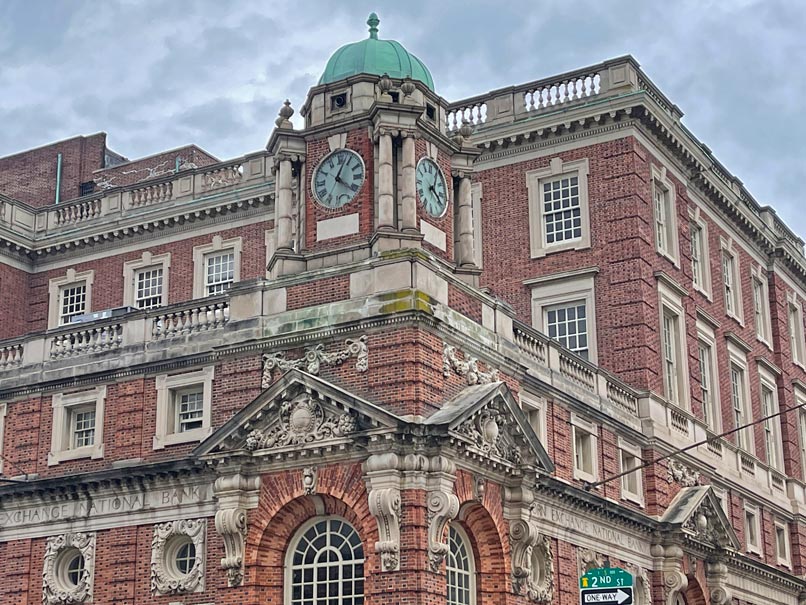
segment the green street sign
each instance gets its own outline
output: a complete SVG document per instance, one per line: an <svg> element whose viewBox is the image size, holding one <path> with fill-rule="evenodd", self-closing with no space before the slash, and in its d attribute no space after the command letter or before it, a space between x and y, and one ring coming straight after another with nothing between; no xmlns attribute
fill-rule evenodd
<svg viewBox="0 0 806 605"><path fill-rule="evenodd" d="M633 587L633 578L630 573L620 568L597 568L587 571L580 579L580 589L618 588L629 587Z"/></svg>

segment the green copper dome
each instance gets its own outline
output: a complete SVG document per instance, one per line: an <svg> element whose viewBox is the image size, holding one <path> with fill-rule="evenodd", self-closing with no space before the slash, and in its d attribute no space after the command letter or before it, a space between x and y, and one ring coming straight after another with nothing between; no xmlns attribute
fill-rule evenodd
<svg viewBox="0 0 806 605"><path fill-rule="evenodd" d="M378 40L378 25L380 21L375 13L371 13L367 21L370 33L369 38L340 47L330 58L323 74L319 80L319 84L331 83L358 74L371 74L380 76L384 74L396 79L410 78L424 83L429 89L434 90L433 79L428 69L417 57L405 50L401 44L393 40Z"/></svg>

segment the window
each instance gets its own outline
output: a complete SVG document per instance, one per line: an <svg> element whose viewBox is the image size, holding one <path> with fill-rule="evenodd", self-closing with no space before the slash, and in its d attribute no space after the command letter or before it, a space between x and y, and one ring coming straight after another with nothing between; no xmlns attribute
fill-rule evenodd
<svg viewBox="0 0 806 605"><path fill-rule="evenodd" d="M799 414L799 426L800 448L800 454L801 466L804 479L806 479L806 412L802 408ZM796 399L796 403L799 404L803 403L803 399L799 397Z"/></svg>
<svg viewBox="0 0 806 605"><path fill-rule="evenodd" d="M241 237L223 241L217 234L210 245L194 247L194 298L200 298L224 293L236 282L240 281L240 263L242 243Z"/></svg>
<svg viewBox="0 0 806 605"><path fill-rule="evenodd" d="M779 416L765 420L762 427L764 437L765 459L768 465L777 471L783 471L783 458L782 443ZM777 389L775 376L759 366L759 373L761 385L760 397L761 401L761 412L763 418L778 413L779 409L777 398Z"/></svg>
<svg viewBox="0 0 806 605"><path fill-rule="evenodd" d="M803 313L802 304L799 298L795 294L787 293L787 300L789 337L792 358L794 363L803 367L806 362L806 358L804 355L804 346Z"/></svg>
<svg viewBox="0 0 806 605"><path fill-rule="evenodd" d="M546 411L547 403L545 399L528 393L523 393L520 398L521 406L528 419L530 424L541 443L546 444Z"/></svg>
<svg viewBox="0 0 806 605"><path fill-rule="evenodd" d="M568 273L556 274L525 281L524 284L532 287L532 314L534 327L582 357L595 363L597 359L595 321L594 277L598 269L591 268Z"/></svg>
<svg viewBox="0 0 806 605"><path fill-rule="evenodd" d="M762 555L760 537L760 520L758 508L749 504L745 504L744 518L745 542L746 551Z"/></svg>
<svg viewBox="0 0 806 605"><path fill-rule="evenodd" d="M211 421L212 382L214 377L214 367L208 367L203 369L178 375L161 375L156 378L157 402L156 428L153 444L153 449L161 449L168 445L199 441L212 432Z"/></svg>
<svg viewBox="0 0 806 605"><path fill-rule="evenodd" d="M154 255L147 251L139 258L124 263L124 304L140 309L150 309L168 304L168 282L170 262L170 253Z"/></svg>
<svg viewBox="0 0 806 605"><path fill-rule="evenodd" d="M451 524L449 528L449 551L446 559L447 593L447 605L474 605L476 601L474 561L470 542L461 527Z"/></svg>
<svg viewBox="0 0 806 605"><path fill-rule="evenodd" d="M571 420L572 426L572 440L574 468L573 478L587 481L596 481L598 472L597 455L597 435L598 431L595 425L572 414Z"/></svg>
<svg viewBox="0 0 806 605"><path fill-rule="evenodd" d="M643 505L642 471L640 469L621 477L621 484L622 498ZM642 462L640 448L626 443L619 439L620 455L620 472L624 473L641 466Z"/></svg>
<svg viewBox="0 0 806 605"><path fill-rule="evenodd" d="M733 249L733 244L732 240L722 240L722 252L721 252L725 309L728 316L732 317L743 324L743 314L741 298L741 287L739 281L738 258Z"/></svg>
<svg viewBox="0 0 806 605"><path fill-rule="evenodd" d="M777 562L779 565L790 566L791 562L790 555L790 546L788 525L786 522L779 520L775 520L774 524L775 532L775 545Z"/></svg>
<svg viewBox="0 0 806 605"><path fill-rule="evenodd" d="M690 220L690 229L692 273L692 281L694 289L698 290L710 299L711 291L710 261L708 235L708 227L701 215L700 207L695 207L689 212Z"/></svg>
<svg viewBox="0 0 806 605"><path fill-rule="evenodd" d="M52 328L69 324L75 317L91 312L91 295L94 272L90 271L78 273L73 269L69 269L63 277L49 280L49 310L48 327Z"/></svg>
<svg viewBox="0 0 806 605"><path fill-rule="evenodd" d="M558 157L551 159L548 167L527 172L527 186L529 193L529 203L531 254L532 258L544 256L549 253L561 250L589 248L590 244L587 185L588 167L588 159L566 162Z"/></svg>
<svg viewBox="0 0 806 605"><path fill-rule="evenodd" d="M205 569L206 519L181 519L155 524L151 545L151 590L153 595L177 595L187 593L202 593L205 587Z"/></svg>
<svg viewBox="0 0 806 605"><path fill-rule="evenodd" d="M545 308L545 323L548 336L556 340L562 345L585 359L588 359L588 341L587 318L585 301L581 300Z"/></svg>
<svg viewBox="0 0 806 605"><path fill-rule="evenodd" d="M734 427L742 426L748 422L746 410L746 395L744 387L745 379L745 374L743 369L731 364L730 371L731 397L734 425ZM737 432L737 445L741 448L747 450L749 445L748 429Z"/></svg>
<svg viewBox="0 0 806 605"><path fill-rule="evenodd" d="M52 398L53 422L51 450L48 456L48 465L54 465L66 461L81 458L103 458L103 420L106 386L101 386L94 389L79 392L54 394Z"/></svg>
<svg viewBox="0 0 806 605"><path fill-rule="evenodd" d="M44 564L42 571L42 603L78 603L91 602L93 598L93 591L96 545L96 534L76 531L71 531L65 534L49 536L45 544Z"/></svg>
<svg viewBox="0 0 806 605"><path fill-rule="evenodd" d="M234 251L209 254L204 257L205 267L205 287L207 295L214 295L223 293L231 286L234 280Z"/></svg>
<svg viewBox="0 0 806 605"><path fill-rule="evenodd" d="M678 286L662 274L658 274L658 285L660 308L660 335L663 393L666 399L679 407L689 408L689 401L688 367L686 361L685 329L684 320L685 315L681 296L677 290Z"/></svg>
<svg viewBox="0 0 806 605"><path fill-rule="evenodd" d="M708 428L715 433L720 433L722 428L719 389L719 382L716 341L713 328L704 321L698 318L696 326L698 339L698 356L700 375L700 397L702 405L702 412L703 420Z"/></svg>
<svg viewBox="0 0 806 605"><path fill-rule="evenodd" d="M768 282L766 276L761 268L753 267L751 274L751 281L753 297L754 317L754 321L757 338L769 346L771 346L771 324L769 302Z"/></svg>
<svg viewBox="0 0 806 605"><path fill-rule="evenodd" d="M320 518L304 526L296 535L289 550L286 563L286 583L290 605L364 605L364 556L362 542L354 528L344 520L337 518Z"/></svg>
<svg viewBox="0 0 806 605"><path fill-rule="evenodd" d="M674 187L667 176L665 167L659 169L652 165L652 192L656 247L658 253L669 258L677 265L678 253L676 211Z"/></svg>

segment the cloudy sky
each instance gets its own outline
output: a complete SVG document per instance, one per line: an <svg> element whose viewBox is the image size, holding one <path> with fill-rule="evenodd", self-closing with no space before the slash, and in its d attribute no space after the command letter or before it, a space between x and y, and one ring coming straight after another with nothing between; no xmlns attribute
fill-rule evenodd
<svg viewBox="0 0 806 605"><path fill-rule="evenodd" d="M132 158L194 142L222 159L263 148L281 102L288 96L297 109L334 49L366 36L366 15L373 10L379 12L381 37L398 39L431 68L439 94L452 100L558 73L630 52L658 86L685 112L684 122L750 190L761 203L773 205L790 225L805 237L806 122L800 114L806 98L806 2L799 0L678 0L674 2L641 0L412 1L350 1L194 0L190 2L138 0L0 0L0 156L77 134L107 131L110 148Z"/></svg>

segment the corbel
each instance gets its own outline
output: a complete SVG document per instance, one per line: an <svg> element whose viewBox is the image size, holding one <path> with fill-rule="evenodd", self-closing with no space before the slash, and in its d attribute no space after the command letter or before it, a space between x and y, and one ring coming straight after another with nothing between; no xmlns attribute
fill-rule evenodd
<svg viewBox="0 0 806 605"><path fill-rule="evenodd" d="M400 521L402 510L400 489L401 485L400 458L394 453L372 454L364 464L364 478L367 485L369 510L377 522L379 539L375 544L375 552L380 555L382 571L396 571L400 569Z"/></svg>
<svg viewBox="0 0 806 605"><path fill-rule="evenodd" d="M236 587L242 585L244 577L244 565L245 543L247 532L247 516L246 509L256 507L260 481L259 477L243 475L237 472L233 474L221 476L216 479L213 488L214 495L217 500L217 511L215 517L215 527L217 532L222 538L226 555L221 559L221 567L227 572L228 587Z"/></svg>
<svg viewBox="0 0 806 605"><path fill-rule="evenodd" d="M435 573L439 572L440 566L450 550L448 543L443 541L447 524L459 514L459 501L454 492L456 465L447 458L440 456L434 456L429 462L429 473L426 481L427 489L428 537L428 553L430 569Z"/></svg>

